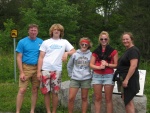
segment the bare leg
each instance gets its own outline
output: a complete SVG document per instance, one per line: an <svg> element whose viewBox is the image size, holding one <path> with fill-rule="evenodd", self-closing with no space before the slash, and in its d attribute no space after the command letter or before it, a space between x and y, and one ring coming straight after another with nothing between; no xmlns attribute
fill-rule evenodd
<svg viewBox="0 0 150 113"><path fill-rule="evenodd" d="M53 108L52 113L56 113L57 109L58 101L58 94L54 93L52 93L52 104Z"/></svg>
<svg viewBox="0 0 150 113"><path fill-rule="evenodd" d="M135 113L135 109L134 104L132 99L125 107L126 111L126 113ZM122 98L124 101L124 94L122 94Z"/></svg>
<svg viewBox="0 0 150 113"><path fill-rule="evenodd" d="M131 100L126 106L126 113L135 113L135 110L133 100Z"/></svg>
<svg viewBox="0 0 150 113"><path fill-rule="evenodd" d="M86 113L88 105L88 88L83 88L81 89L82 93L81 92L82 95L82 113Z"/></svg>
<svg viewBox="0 0 150 113"><path fill-rule="evenodd" d="M106 85L104 86L105 94L105 99L106 103L107 113L113 113L113 108L112 95L114 86L112 85Z"/></svg>
<svg viewBox="0 0 150 113"><path fill-rule="evenodd" d="M31 109L30 113L34 113L35 108L38 96L38 88L36 87L32 87L32 91L31 104Z"/></svg>
<svg viewBox="0 0 150 113"><path fill-rule="evenodd" d="M44 99L47 112L47 113L51 113L50 108L50 93L48 93L44 95Z"/></svg>
<svg viewBox="0 0 150 113"><path fill-rule="evenodd" d="M98 84L94 84L93 86L94 90L95 102L94 101L95 105L95 113L100 113L101 107L102 95L102 91L103 85Z"/></svg>
<svg viewBox="0 0 150 113"><path fill-rule="evenodd" d="M69 98L68 107L68 111L69 113L73 113L74 103L75 98L79 88L69 88Z"/></svg>
<svg viewBox="0 0 150 113"><path fill-rule="evenodd" d="M26 93L26 88L19 88L18 94L17 94L16 107L16 113L20 113L20 110L23 102L25 91Z"/></svg>

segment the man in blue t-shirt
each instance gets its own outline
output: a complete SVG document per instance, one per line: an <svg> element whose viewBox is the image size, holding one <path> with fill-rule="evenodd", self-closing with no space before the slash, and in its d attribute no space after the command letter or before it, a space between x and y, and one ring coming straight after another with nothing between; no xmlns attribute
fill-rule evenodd
<svg viewBox="0 0 150 113"><path fill-rule="evenodd" d="M19 41L16 49L17 55L17 62L19 70L20 75L19 76L19 90L17 95L16 106L16 113L20 113L20 111L22 104L24 96L25 93L29 83L31 80L32 86L31 109L30 113L34 113L34 111L38 95L39 80L37 78L37 66L39 54L39 48L43 41L43 40L37 37L38 33L38 25L34 24L30 24L28 30L28 34L30 35L24 38Z"/></svg>

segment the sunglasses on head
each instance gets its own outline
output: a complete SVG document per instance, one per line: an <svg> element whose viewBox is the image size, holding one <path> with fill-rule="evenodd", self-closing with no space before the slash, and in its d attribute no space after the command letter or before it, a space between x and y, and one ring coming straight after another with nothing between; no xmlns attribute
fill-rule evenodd
<svg viewBox="0 0 150 113"><path fill-rule="evenodd" d="M87 44L81 44L81 46L83 46L87 47L89 45Z"/></svg>
<svg viewBox="0 0 150 113"><path fill-rule="evenodd" d="M106 41L109 39L105 38L100 38L101 41L105 40Z"/></svg>

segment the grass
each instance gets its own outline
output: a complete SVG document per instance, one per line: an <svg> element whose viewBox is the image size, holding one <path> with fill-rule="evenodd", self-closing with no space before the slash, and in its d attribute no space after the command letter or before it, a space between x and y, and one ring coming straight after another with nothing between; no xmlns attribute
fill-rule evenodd
<svg viewBox="0 0 150 113"><path fill-rule="evenodd" d="M16 97L18 90L18 83L1 83L0 86L0 111L7 112L15 112L16 104ZM31 86L29 86L25 95L24 101L23 104L21 111L21 113L29 113L30 107L31 103L30 105L31 99L30 100L31 94ZM37 103L36 109L36 113L46 113L44 104L44 100L43 96L39 91L39 97ZM64 111L68 110L66 108L62 108L60 105L58 108L58 113L65 113Z"/></svg>
<svg viewBox="0 0 150 113"><path fill-rule="evenodd" d="M148 73L147 72L145 84L144 93L147 97L147 112L145 113L150 113L150 74Z"/></svg>
<svg viewBox="0 0 150 113"><path fill-rule="evenodd" d="M7 83L0 83L0 111L7 112L15 112L16 102L16 97L18 90L18 82L13 82L9 83L5 82ZM25 95L24 101L23 104L21 111L21 113L29 113L30 108L30 104L31 98L30 100L31 94L31 86L29 86ZM147 97L147 112L145 113L150 113L150 89L149 91L150 85L150 78L149 73L147 73L145 85L145 88L144 93ZM36 109L36 113L46 113L44 104L44 100L43 96L40 92L39 90L39 97L37 103ZM65 108L59 105L57 113L65 113L67 112L67 108Z"/></svg>
<svg viewBox="0 0 150 113"><path fill-rule="evenodd" d="M0 66L1 64L0 73L0 113L3 112L10 112L14 113L16 108L16 97L18 90L18 80L15 83L13 72L14 74L13 67L13 62L12 56L8 56L9 58L4 57L0 57ZM150 68L149 70L150 64L148 60L146 63L146 61L141 64L140 69L142 69L147 70L145 84L144 93L147 97L147 112L145 113L150 113L150 77ZM22 113L29 113L31 104L31 87L29 84L29 86L25 95L25 96L22 107L21 112ZM36 113L46 113L45 105L44 104L44 100L43 96L39 90L39 96L36 107ZM70 80L67 74L66 66L67 62L63 65L62 81ZM57 111L57 113L67 113L67 108L65 108L60 105L59 104ZM92 93L93 95L93 90L91 88L90 93L90 100L91 98ZM89 109L87 113L90 113L90 111ZM18 77L16 78L18 79Z"/></svg>
<svg viewBox="0 0 150 113"><path fill-rule="evenodd" d="M15 82L15 79L11 79L4 82L0 82L0 113L3 112L8 112L15 113L16 107L16 98L18 91L18 76L17 78L17 82ZM30 84L25 95L21 111L21 113L29 113L31 104L31 84ZM46 110L44 102L44 97L39 90L38 101L37 99L36 111L34 112L39 113L46 113ZM57 113L65 113L67 112L67 108L63 107L64 106L59 105L57 111ZM62 76L62 81L70 80L69 79L69 78L67 74L67 70L65 69L64 69L62 74L63 78ZM64 63L63 68L65 68L67 63ZM89 111L88 113L90 113Z"/></svg>

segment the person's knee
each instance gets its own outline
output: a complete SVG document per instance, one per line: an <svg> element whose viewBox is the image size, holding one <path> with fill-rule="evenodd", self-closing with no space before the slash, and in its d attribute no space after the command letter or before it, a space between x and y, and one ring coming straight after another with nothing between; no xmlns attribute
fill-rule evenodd
<svg viewBox="0 0 150 113"><path fill-rule="evenodd" d="M95 95L95 101L101 101L102 99L102 97L98 95Z"/></svg>
<svg viewBox="0 0 150 113"><path fill-rule="evenodd" d="M129 113L135 113L134 103L131 101L126 105L126 112Z"/></svg>
<svg viewBox="0 0 150 113"><path fill-rule="evenodd" d="M127 108L134 109L134 104L131 100L126 106Z"/></svg>
<svg viewBox="0 0 150 113"><path fill-rule="evenodd" d="M36 87L32 87L32 93L37 93L38 92L38 88Z"/></svg>
<svg viewBox="0 0 150 113"><path fill-rule="evenodd" d="M18 94L23 95L25 94L26 90L26 88L20 88Z"/></svg>
<svg viewBox="0 0 150 113"><path fill-rule="evenodd" d="M112 98L107 98L105 99L106 103L111 103L112 102Z"/></svg>
<svg viewBox="0 0 150 113"><path fill-rule="evenodd" d="M69 103L73 103L75 101L75 97L69 97L68 101L69 99Z"/></svg>
<svg viewBox="0 0 150 113"><path fill-rule="evenodd" d="M53 91L52 96L52 98L57 99L58 99L58 93L54 93Z"/></svg>
<svg viewBox="0 0 150 113"><path fill-rule="evenodd" d="M83 96L82 98L83 99L81 100L86 102L87 100L87 96Z"/></svg>

